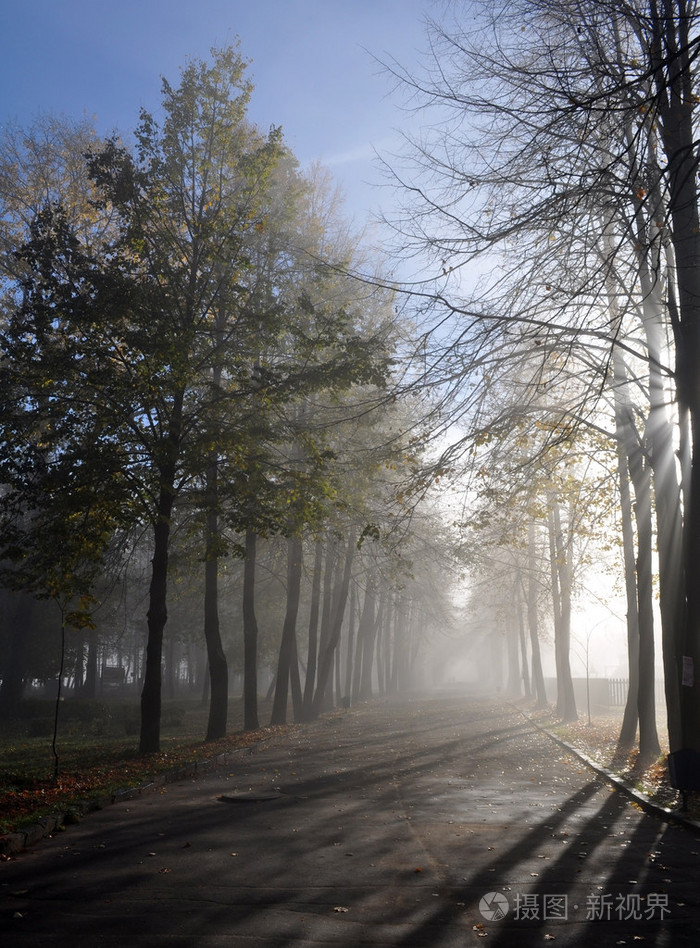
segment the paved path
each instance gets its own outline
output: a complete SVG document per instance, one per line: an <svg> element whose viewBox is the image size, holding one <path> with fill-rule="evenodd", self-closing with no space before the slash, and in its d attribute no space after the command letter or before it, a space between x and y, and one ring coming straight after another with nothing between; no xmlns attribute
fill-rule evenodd
<svg viewBox="0 0 700 948"><path fill-rule="evenodd" d="M696 944L700 917L700 835L645 814L513 710L490 701L446 695L440 697L377 703L353 709L244 752L228 772L173 785L101 811L0 868L0 945L15 948L182 946L241 948L400 946L453 946L606 945L676 946Z"/></svg>

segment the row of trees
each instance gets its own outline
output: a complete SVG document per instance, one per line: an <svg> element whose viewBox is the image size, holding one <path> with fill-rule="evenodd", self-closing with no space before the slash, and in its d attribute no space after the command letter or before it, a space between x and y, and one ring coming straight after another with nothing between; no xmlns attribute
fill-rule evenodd
<svg viewBox="0 0 700 948"><path fill-rule="evenodd" d="M556 638L566 653L570 579L575 548L584 544L604 502L604 485L617 486L619 561L624 564L632 689L622 740L631 742L638 721L643 755L658 753L654 714L653 576L657 570L670 748L700 747L700 706L696 671L700 657L700 408L697 366L700 338L700 244L697 137L699 12L693 0L523 0L508 4L453 3L443 22L431 24L433 66L420 75L394 70L430 118L411 148L409 200L397 230L403 235L402 252L428 253L438 274L436 291L425 292L426 316L439 306L440 327L430 332L434 349L431 380L447 392L442 414L465 421L440 462L472 472L470 487L484 518L503 525L492 533L492 547L524 561L532 544L523 539L547 525ZM562 712L571 716L563 668ZM445 311L453 316L451 336L446 330Z"/></svg>
<svg viewBox="0 0 700 948"><path fill-rule="evenodd" d="M368 268L358 244L338 217L334 192L321 172L302 175L278 128L263 134L246 118L251 88L235 46L187 64L176 87L164 80L160 116L142 112L132 148L116 137L100 142L88 126L43 119L31 132L7 134L4 143L0 384L6 399L0 423L0 558L8 587L59 603L64 629L90 627L109 593L107 580L138 560L150 560L147 597L147 647L142 672L140 751L159 750L164 641L175 552L191 564L190 576L200 578L210 691L209 740L224 736L228 704L228 666L220 625L220 585L232 558L243 557L240 580L245 726L257 728L258 628L255 607L256 555L260 539L284 538L286 563L284 619L278 656L273 721L285 721L290 683L297 715L313 716L324 708L352 582L366 573L355 648L350 644L348 666L359 663L357 690L398 673L402 653L415 658L416 648L377 651L376 642L389 642L391 591L407 585L411 573L398 562L416 540L401 519L396 487L416 458L405 431L415 423L388 393L400 339L391 292L347 276L352 269ZM297 628L304 552L315 546L304 692L299 679ZM2 688L6 697L24 674L20 660L6 664ZM20 656L28 630L16 623L11 648ZM96 643L86 631L87 667L95 668ZM382 583L368 561L383 550Z"/></svg>
<svg viewBox="0 0 700 948"><path fill-rule="evenodd" d="M452 19L430 25L434 69L417 76L393 69L430 118L393 174L407 197L405 213L395 223L398 255L419 254L436 277L408 290L420 336L416 347L396 312L396 293L338 220L323 176L301 174L278 129L263 135L245 117L250 90L236 49L187 66L177 87L164 83L162 119L143 113L132 150L116 139L99 142L88 127L55 125L53 140L6 138L4 166L2 384L10 395L0 434L4 559L8 584L58 600L69 623L88 621L105 564L150 560L147 597L148 645L143 676L141 750L158 748L163 644L174 559L201 588L211 695L209 738L224 731L228 667L220 626L220 589L237 585L246 726L257 726L258 556L274 554L284 594L271 661L277 676L273 720L284 720L289 696L299 716L313 716L327 706L330 681L341 698L393 681L417 659L422 626L450 627L449 612L434 594L455 553L438 514L416 504L436 478L453 476L463 496L463 548L483 617L485 605L512 623L508 651L511 683L526 672L539 701L544 701L539 653L545 600L551 617L561 716L576 717L569 659L573 602L587 570L604 568L623 576L631 689L620 744L630 746L638 726L643 758L659 753L655 714L654 596L659 596L670 748L700 747L700 711L694 675L700 649L698 397L695 373L699 236L696 128L697 5L656 0L522 0L504 5L449 3Z"/></svg>

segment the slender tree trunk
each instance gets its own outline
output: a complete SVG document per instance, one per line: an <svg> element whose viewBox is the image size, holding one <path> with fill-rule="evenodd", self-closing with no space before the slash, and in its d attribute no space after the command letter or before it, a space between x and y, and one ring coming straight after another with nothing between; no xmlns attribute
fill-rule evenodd
<svg viewBox="0 0 700 948"><path fill-rule="evenodd" d="M640 758L645 761L655 759L660 753L656 724L655 699L655 662L653 604L651 482L650 471L644 460L641 450L637 449L629 459L630 470L635 493L635 516L637 527L637 558L636 567L637 589L637 609L639 636L638 699L637 703L640 735Z"/></svg>
<svg viewBox="0 0 700 948"><path fill-rule="evenodd" d="M206 475L205 565L204 626L204 634L207 651L210 686L208 725L205 740L212 741L225 737L227 727L229 688L228 665L221 638L218 603L219 529L219 458L215 448L210 455ZM215 329L216 351L221 352L223 348L227 316L224 308L217 312ZM220 361L217 357L212 367L212 384L215 391L220 392L223 368Z"/></svg>
<svg viewBox="0 0 700 948"><path fill-rule="evenodd" d="M530 640L532 677L536 700L536 707L541 710L547 706L547 699L541 660L538 621L539 615L538 602L537 561L534 523L530 522L528 528L528 576L527 599L527 611Z"/></svg>
<svg viewBox="0 0 700 948"><path fill-rule="evenodd" d="M139 749L140 754L157 753L160 749L160 726L162 695L162 666L164 629L167 621L167 589L169 552L172 516L175 499L175 483L177 466L180 450L184 393L179 392L173 404L170 428L166 442L167 459L160 471L159 493L155 521L151 579L149 588L148 631L144 679L141 697L141 723Z"/></svg>
<svg viewBox="0 0 700 948"><path fill-rule="evenodd" d="M292 654L290 660L290 681L294 721L299 722L303 720L303 697L299 664L298 646L296 633L292 640Z"/></svg>
<svg viewBox="0 0 700 948"><path fill-rule="evenodd" d="M424 626L424 614L422 608L419 608L416 600L412 600L410 610L411 621L410 622L410 632L409 673L409 677L413 691L423 684L423 678L419 679L417 672L418 662L422 641L421 632Z"/></svg>
<svg viewBox="0 0 700 948"><path fill-rule="evenodd" d="M375 637L377 633L377 620L379 616L375 615L376 606L375 583L372 576L368 574L362 610L359 623L358 637L362 642L362 660L359 693L359 698L364 701L372 698L372 675L374 659L374 651Z"/></svg>
<svg viewBox="0 0 700 948"><path fill-rule="evenodd" d="M509 610L506 622L507 648L507 661L508 671L506 691L509 696L515 698L521 696L521 671L519 657L519 639L517 625L517 613L513 610ZM517 581L513 589L513 596L518 596Z"/></svg>
<svg viewBox="0 0 700 948"><path fill-rule="evenodd" d="M176 687L176 671L175 667L176 661L175 655L176 649L176 643L174 637L170 636L167 642L167 647L165 650L164 675L164 685L166 692L167 698L171 700L175 697Z"/></svg>
<svg viewBox="0 0 700 948"><path fill-rule="evenodd" d="M557 551L554 533L553 511L550 511L548 519L550 566L551 590L555 637L555 665L557 684L556 712L559 717L563 717L564 709L564 691L562 685L563 674L562 667L561 608L559 584L559 575L557 567Z"/></svg>
<svg viewBox="0 0 700 948"><path fill-rule="evenodd" d="M405 597L401 597L398 613L400 617L400 623L398 626L398 637L396 641L398 646L395 650L396 662L396 691L400 692L406 689L406 675L408 663L410 606Z"/></svg>
<svg viewBox="0 0 700 948"><path fill-rule="evenodd" d="M681 717L678 670L679 654L679 630L684 620L683 561L683 534L681 504L681 488L677 466L674 431L668 414L666 380L663 366L666 308L660 283L656 275L659 265L658 258L654 259L655 273L650 272L649 261L645 258L640 264L640 276L643 290L642 319L648 353L649 385L649 409L644 440L645 455L638 439L634 440L632 420L628 420L625 430L628 434L627 453L638 509L645 518L648 473L645 469L648 462L651 467L656 516L660 605L665 686L669 736L672 746L677 746L680 739ZM650 662L644 652L644 641L654 643L650 631L642 625L651 621L649 605L639 606L640 662ZM644 725L640 717L640 754L645 744L644 757L651 758L658 743L655 725L651 734L642 733ZM637 701L653 701L653 696L644 696L644 687L640 681ZM654 677L653 672L639 668L647 683ZM648 598L648 578L644 577L644 597ZM643 524L640 528L646 542L647 525ZM648 723L652 712L648 709L643 720ZM672 267L673 254L669 249L669 261ZM617 363L621 362L621 356L616 353ZM646 553L642 563L646 569ZM641 581L637 575L638 588Z"/></svg>
<svg viewBox="0 0 700 948"><path fill-rule="evenodd" d="M87 642L85 630L76 630L74 637L73 660L71 663L73 671L73 675L72 688L75 697L79 694L85 696L85 670L86 648Z"/></svg>
<svg viewBox="0 0 700 948"><path fill-rule="evenodd" d="M172 481L162 487L158 507L158 519L154 528L154 546L149 596L148 631L144 682L141 695L141 726L139 748L141 754L157 753L160 749L160 726L162 695L162 666L164 629L167 619L167 593L168 559L173 501Z"/></svg>
<svg viewBox="0 0 700 948"><path fill-rule="evenodd" d="M571 583L567 549L563 537L559 505L555 500L552 504L549 520L550 532L550 553L552 580L552 592L555 620L555 654L557 673L557 712L564 722L576 721L578 717L576 707L570 664Z"/></svg>
<svg viewBox="0 0 700 948"><path fill-rule="evenodd" d="M278 659L276 685L270 725L281 725L286 723L290 674L293 661L297 663L297 675L298 671L296 640L296 626L299 604L302 569L302 543L300 535L294 534L287 539L287 604Z"/></svg>
<svg viewBox="0 0 700 948"><path fill-rule="evenodd" d="M402 642L401 628L402 616L402 605L397 596L395 596L393 606L393 627L391 637L391 658L390 675L388 689L389 694L397 694L399 687L399 670Z"/></svg>
<svg viewBox="0 0 700 948"><path fill-rule="evenodd" d="M316 681L316 675L318 648L318 631L321 593L321 582L323 558L323 543L317 539L315 546L314 563L312 581L308 635L307 665L302 706L302 715L304 719L310 718L312 713L313 697Z"/></svg>
<svg viewBox="0 0 700 948"><path fill-rule="evenodd" d="M356 639L359 639L359 631L357 637L355 633L356 617L356 605L357 595L356 588L352 588L350 595L350 611L349 615L345 671L345 678L343 698L343 705L349 708L352 700L353 668L353 659L356 646Z"/></svg>
<svg viewBox="0 0 700 948"><path fill-rule="evenodd" d="M378 688L380 694L386 694L386 675L385 671L386 659L386 632L390 610L388 597L386 590L382 590L382 594L380 604L381 620L377 624L376 649L375 647Z"/></svg>
<svg viewBox="0 0 700 948"><path fill-rule="evenodd" d="M522 670L522 677L524 692L527 698L531 698L531 684L528 664L527 645L525 631L525 621L522 596L521 594L522 586L522 576L518 572L518 579L515 590L521 656Z"/></svg>
<svg viewBox="0 0 700 948"><path fill-rule="evenodd" d="M390 684L391 662L391 630L393 622L393 615L394 603L392 594L385 591L386 605L383 625L379 632L378 636L381 640L381 645L378 660L378 668L381 661L381 692L385 695L389 694Z"/></svg>
<svg viewBox="0 0 700 948"><path fill-rule="evenodd" d="M228 665L221 638L218 608L218 551L219 535L218 512L218 462L216 457L211 457L207 477L207 499L205 553L204 635L207 649L210 689L208 725L205 740L213 741L226 737L228 706Z"/></svg>
<svg viewBox="0 0 700 948"><path fill-rule="evenodd" d="M244 562L243 585L243 609L244 671L244 730L255 730L259 728L258 709L257 656L258 628L255 612L255 578L257 538L253 530L247 530L245 539L246 557Z"/></svg>
<svg viewBox="0 0 700 948"><path fill-rule="evenodd" d="M10 637L8 653L4 656L2 681L0 685L0 717L5 720L15 717L18 713L25 686L27 667L27 653L28 637L26 631L34 607L34 601L21 593L5 591L5 618Z"/></svg>
<svg viewBox="0 0 700 948"><path fill-rule="evenodd" d="M626 454L620 435L617 442L618 466L618 475L621 511L624 569L627 610L627 632L629 683L628 693L616 753L621 755L630 750L635 740L638 721L639 663L639 630L636 569L634 547L634 534L631 510L631 498Z"/></svg>
<svg viewBox="0 0 700 948"><path fill-rule="evenodd" d="M318 678L310 712L312 717L316 717L321 710L328 711L333 707L332 692L332 675L328 675L323 683L324 691L321 699L317 695L320 678L320 665L322 657L326 652L332 636L332 627L333 621L335 572L338 559L338 540L332 536L327 543L323 584L323 589L318 666L317 674Z"/></svg>
<svg viewBox="0 0 700 948"><path fill-rule="evenodd" d="M342 645L343 627L341 630L341 635L335 650L334 661L335 705L342 706L342 656L343 652Z"/></svg>
<svg viewBox="0 0 700 948"><path fill-rule="evenodd" d="M363 638L362 632L361 617L358 624L353 661L352 684L352 701L355 702L359 700L360 694L362 670L363 654L366 644Z"/></svg>
<svg viewBox="0 0 700 948"><path fill-rule="evenodd" d="M88 698L94 698L97 696L98 668L98 648L99 646L97 629L93 628L88 631L87 640L87 659L85 673L85 677L82 690L84 695Z"/></svg>
<svg viewBox="0 0 700 948"><path fill-rule="evenodd" d="M333 665L334 653L339 640L349 588L356 541L352 534L347 543L345 555L344 569L334 599L332 621L330 628L330 635L320 658L318 682L314 699L314 718L324 709L326 689Z"/></svg>

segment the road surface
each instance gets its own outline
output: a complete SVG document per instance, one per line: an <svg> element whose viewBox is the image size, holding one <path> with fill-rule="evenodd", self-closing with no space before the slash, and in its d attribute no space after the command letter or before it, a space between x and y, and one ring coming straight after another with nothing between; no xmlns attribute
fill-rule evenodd
<svg viewBox="0 0 700 948"><path fill-rule="evenodd" d="M452 948L467 946L591 945L694 946L700 919L698 880L700 834L647 814L535 727L514 706L453 694L363 704L244 751L226 771L172 785L106 808L0 867L0 945L15 948L183 946L241 948L397 946Z"/></svg>

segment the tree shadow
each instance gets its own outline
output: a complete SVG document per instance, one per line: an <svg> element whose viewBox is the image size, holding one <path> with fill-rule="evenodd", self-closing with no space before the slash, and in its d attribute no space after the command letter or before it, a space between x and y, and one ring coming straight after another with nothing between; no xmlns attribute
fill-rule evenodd
<svg viewBox="0 0 700 948"><path fill-rule="evenodd" d="M506 712L472 704L474 715L464 728L449 709L438 705L422 724L408 725L401 714L365 732L355 724L322 728L241 758L230 774L217 774L132 803L129 815L115 807L51 844L52 850L8 865L1 896L0 942L71 948L77 942L99 945L215 945L318 946L398 945L432 948L469 945L485 932L484 945L539 945L552 933L557 943L601 946L640 936L647 945L691 944L699 899L693 890L698 844L687 831L641 814L620 794L558 762L560 751L548 756L548 739ZM589 895L670 894L673 905L664 918L618 919L614 900L609 918L586 918ZM480 899L492 891L507 897L510 911L503 920L486 920L479 912ZM543 917L544 895L567 899L568 918ZM218 801L222 795L253 790L248 799L232 804ZM528 901L540 907L539 917L524 917ZM498 807L504 798L510 824L506 829ZM488 809L489 793L498 795L495 811ZM11 912L24 913L20 930ZM562 790L562 780L569 779L573 792ZM544 783L529 783L531 772Z"/></svg>

